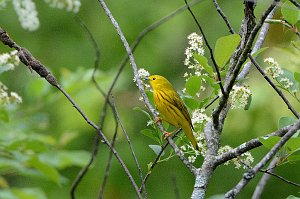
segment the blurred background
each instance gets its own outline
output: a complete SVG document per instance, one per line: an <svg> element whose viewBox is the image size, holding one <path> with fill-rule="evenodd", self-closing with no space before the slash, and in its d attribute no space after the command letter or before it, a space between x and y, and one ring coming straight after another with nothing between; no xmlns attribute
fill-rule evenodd
<svg viewBox="0 0 300 199"><path fill-rule="evenodd" d="M64 10L53 8L43 1L34 1L40 22L40 27L34 31L29 31L22 28L11 2L9 0L6 7L0 10L0 24L18 44L26 48L49 69L91 120L98 123L103 105L104 99L91 80L95 57L95 51L87 35L74 17L76 15L81 18L95 38L100 48L100 64L96 79L103 90L107 91L126 52L115 30L105 14L98 1L82 1L80 9L77 14ZM89 154L93 147L95 132L84 120L60 92L21 64L14 70L1 74L0 79L11 91L15 91L23 98L23 102L10 112L10 122L0 122L0 134L14 130L16 138L18 131L51 137L51 150L72 150L79 163L57 168L63 179L60 184L34 175L20 175L14 171L0 173L7 184L1 188L40 188L49 199L62 198L70 198L69 190L80 169L88 162ZM179 91L184 87L184 74L188 68L183 65L185 48L187 47L187 35L198 30L188 11L184 11L148 34L139 45L134 54L138 66L147 70L152 74L160 74L168 78ZM226 120L222 137L222 145L229 145L235 147L248 140L277 130L279 117L292 116L287 107L256 70L253 67L246 81L252 92L252 102L249 110L231 110ZM130 64L127 64L112 92L122 120L129 135L144 174L147 172L147 164L153 161L156 155L148 146L154 142L139 132L146 127L148 118L139 111L135 111L134 107L146 108L138 99L140 95L133 79L133 74ZM129 43L132 43L139 33L146 27L184 5L184 1L131 0L123 1L107 1L108 6L121 27ZM159 163L152 172L146 187L149 198L175 198L174 186L178 188L181 198L189 198L193 189L194 178L175 156L167 162ZM262 60L267 57L274 57L282 67L299 72L299 51L292 47L290 42L297 39L295 34L280 25L273 24L264 45L270 47L257 58L264 67ZM77 199L96 198L103 179L109 151L105 145L100 144L98 156L76 191ZM218 37L230 34L213 5L212 1L203 0L192 8L204 30L210 44L213 48ZM113 158L111 171L104 194L104 198L135 198L134 190L119 163ZM225 193L240 180L245 170L236 168L232 165L218 167L212 178L207 191L207 197ZM300 194L298 188L271 177L261 198L285 198L290 195ZM220 5L237 33L243 16L243 4L241 0L220 1ZM134 176L139 183L138 173L126 140L122 131L118 132L116 148ZM286 164L277 168L275 172L292 181L300 182L299 164ZM108 139L112 138L114 131L114 121L110 109L103 130ZM261 175L260 173L242 192L237 198L250 198ZM263 147L251 151L256 164L268 150ZM259 1L255 12L258 19L270 1ZM299 110L299 103L287 95L294 107ZM9 48L1 44L0 53L9 52ZM279 19L282 15L276 11L275 18ZM55 153L47 158L55 158ZM205 54L209 58L207 48Z"/></svg>

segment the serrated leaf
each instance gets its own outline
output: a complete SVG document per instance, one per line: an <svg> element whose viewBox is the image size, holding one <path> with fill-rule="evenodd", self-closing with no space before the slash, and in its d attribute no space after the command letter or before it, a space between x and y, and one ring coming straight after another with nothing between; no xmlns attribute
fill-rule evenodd
<svg viewBox="0 0 300 199"><path fill-rule="evenodd" d="M300 13L297 7L295 7L295 5L289 1L287 1L282 5L281 10L281 12L285 20L292 25L296 24L299 18L299 13Z"/></svg>
<svg viewBox="0 0 300 199"><path fill-rule="evenodd" d="M146 136L150 138L156 142L160 143L160 137L158 137L154 130L150 129L144 129L139 132Z"/></svg>
<svg viewBox="0 0 300 199"><path fill-rule="evenodd" d="M185 85L187 93L188 93L192 96L194 96L198 93L202 82L201 77L197 76L191 76L187 81Z"/></svg>
<svg viewBox="0 0 300 199"><path fill-rule="evenodd" d="M239 35L237 34L230 34L232 35L224 36L222 37L217 40L214 53L216 62L220 68L224 67L227 62L231 56L238 45L241 39Z"/></svg>
<svg viewBox="0 0 300 199"><path fill-rule="evenodd" d="M273 149L272 148L281 138L277 136L272 136L267 138L263 137L259 137L259 140L263 145L264 146L269 149Z"/></svg>
<svg viewBox="0 0 300 199"><path fill-rule="evenodd" d="M193 54L193 56L201 65L210 76L211 76L215 75L213 74L213 70L211 66L208 65L208 61L206 57L199 54Z"/></svg>
<svg viewBox="0 0 300 199"><path fill-rule="evenodd" d="M278 129L280 129L284 127L295 123L296 121L297 120L292 117L281 117L278 122Z"/></svg>
<svg viewBox="0 0 300 199"><path fill-rule="evenodd" d="M160 151L161 153L162 147L159 145L148 145L154 152L156 155L159 155ZM165 153L163 151L161 156L164 156Z"/></svg>
<svg viewBox="0 0 300 199"><path fill-rule="evenodd" d="M39 160L37 156L32 156L27 162L28 164L38 170L42 173L50 180L58 184L60 183L60 175L58 171L53 167L48 164L43 162ZM52 159L54 157L53 155Z"/></svg>

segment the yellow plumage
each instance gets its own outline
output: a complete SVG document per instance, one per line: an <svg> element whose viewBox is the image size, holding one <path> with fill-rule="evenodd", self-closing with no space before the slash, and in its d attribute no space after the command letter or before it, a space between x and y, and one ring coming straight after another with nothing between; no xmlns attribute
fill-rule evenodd
<svg viewBox="0 0 300 199"><path fill-rule="evenodd" d="M193 128L190 116L186 107L178 94L169 81L165 78L161 76L157 75L153 75L149 77L151 88L152 86L154 100L156 107L160 113L163 117L161 118L170 124L178 128L182 128L183 130L195 149L199 150L196 140L193 134Z"/></svg>

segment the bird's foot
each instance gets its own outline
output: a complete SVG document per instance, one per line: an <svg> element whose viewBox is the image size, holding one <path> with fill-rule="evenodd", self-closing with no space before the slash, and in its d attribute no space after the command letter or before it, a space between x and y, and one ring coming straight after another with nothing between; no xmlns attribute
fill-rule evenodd
<svg viewBox="0 0 300 199"><path fill-rule="evenodd" d="M173 133L174 132L170 132L165 131L163 132L164 136L164 139L166 139L172 135Z"/></svg>

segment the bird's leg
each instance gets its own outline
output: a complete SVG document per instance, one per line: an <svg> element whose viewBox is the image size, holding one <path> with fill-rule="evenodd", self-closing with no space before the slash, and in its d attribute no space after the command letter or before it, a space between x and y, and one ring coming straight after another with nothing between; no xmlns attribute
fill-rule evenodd
<svg viewBox="0 0 300 199"><path fill-rule="evenodd" d="M172 134L178 130L179 129L176 129L171 132L164 131L163 133L164 135L164 139L166 139L172 135Z"/></svg>
<svg viewBox="0 0 300 199"><path fill-rule="evenodd" d="M162 121L162 118L158 117L156 117L155 116L154 121L155 124Z"/></svg>

